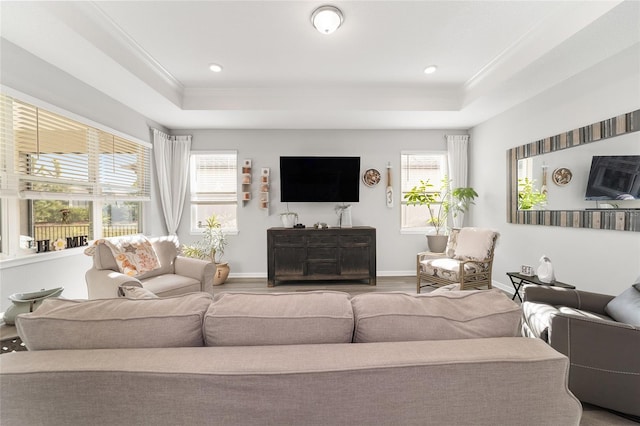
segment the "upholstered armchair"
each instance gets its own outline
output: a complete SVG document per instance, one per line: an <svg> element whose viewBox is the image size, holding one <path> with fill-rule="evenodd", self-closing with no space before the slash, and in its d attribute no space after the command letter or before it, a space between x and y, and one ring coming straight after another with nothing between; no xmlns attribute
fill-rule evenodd
<svg viewBox="0 0 640 426"><path fill-rule="evenodd" d="M543 339L555 349L568 357L570 362L569 379L569 389L581 401L631 415L640 421L640 277L637 283L618 296L613 296L571 289L533 285L525 287L525 296L522 306L523 313L522 330L524 336Z"/></svg>
<svg viewBox="0 0 640 426"><path fill-rule="evenodd" d="M126 260L120 261L115 258L112 244L96 244L84 252L93 256L93 267L85 273L89 299L107 298L118 297L121 286L132 286L143 287L158 296L171 296L185 293L210 290L215 272L215 265L208 261L180 256L179 243L177 237L161 237L149 239L157 260L148 271L141 273L132 273L132 266L128 265ZM112 239L108 241L118 241L118 239Z"/></svg>
<svg viewBox="0 0 640 426"><path fill-rule="evenodd" d="M484 228L465 227L460 229L453 229L450 233L445 253L422 252L417 254L417 293L421 292L421 288L429 286L438 287L453 284L459 284L460 290L492 287L492 267L494 250L499 234L493 230Z"/></svg>

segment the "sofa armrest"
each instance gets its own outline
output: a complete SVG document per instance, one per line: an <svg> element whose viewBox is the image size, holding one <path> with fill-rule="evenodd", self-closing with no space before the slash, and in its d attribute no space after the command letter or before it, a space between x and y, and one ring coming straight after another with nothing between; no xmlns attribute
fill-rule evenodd
<svg viewBox="0 0 640 426"><path fill-rule="evenodd" d="M448 256L444 253L439 253L427 251L428 252L419 252L417 255L417 262L419 263L424 260L438 259L443 258L447 258Z"/></svg>
<svg viewBox="0 0 640 426"><path fill-rule="evenodd" d="M111 298L118 297L118 290L121 285L126 284L136 285L142 287L141 281L136 278L111 270L100 270L93 268L86 272L85 277L88 290L88 298L90 299Z"/></svg>
<svg viewBox="0 0 640 426"><path fill-rule="evenodd" d="M571 369L569 380L569 388L582 401L640 417L640 409L637 404L640 398L640 327L612 321L589 318L564 313L560 313L553 318L551 323L550 344L556 350L569 357Z"/></svg>
<svg viewBox="0 0 640 426"><path fill-rule="evenodd" d="M532 285L530 286L525 286L525 290L524 301L543 303L555 306L562 306L589 311L603 315L607 315L605 311L605 306L615 297L613 296L588 292L579 290L545 286Z"/></svg>
<svg viewBox="0 0 640 426"><path fill-rule="evenodd" d="M216 266L211 262L204 260L181 256L177 256L174 264L175 270L175 274L192 278L201 282L201 291L206 291L206 287L212 284L216 270Z"/></svg>

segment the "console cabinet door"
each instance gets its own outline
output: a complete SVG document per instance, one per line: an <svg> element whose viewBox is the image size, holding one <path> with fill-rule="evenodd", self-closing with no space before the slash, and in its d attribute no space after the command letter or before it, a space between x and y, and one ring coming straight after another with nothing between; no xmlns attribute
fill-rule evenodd
<svg viewBox="0 0 640 426"><path fill-rule="evenodd" d="M340 236L339 252L340 254L340 274L344 276L354 275L361 276L368 276L370 269L370 261L372 242L369 235L347 235L345 236Z"/></svg>

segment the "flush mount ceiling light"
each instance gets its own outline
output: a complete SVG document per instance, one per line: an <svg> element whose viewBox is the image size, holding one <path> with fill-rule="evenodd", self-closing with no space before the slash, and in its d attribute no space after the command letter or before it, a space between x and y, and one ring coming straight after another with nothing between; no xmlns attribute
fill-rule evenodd
<svg viewBox="0 0 640 426"><path fill-rule="evenodd" d="M427 67L426 67L424 71L425 74L432 74L437 70L437 66L435 65L431 65Z"/></svg>
<svg viewBox="0 0 640 426"><path fill-rule="evenodd" d="M221 72L223 68L222 66L218 64L213 63L209 65L209 69L213 72L217 72L215 73Z"/></svg>
<svg viewBox="0 0 640 426"><path fill-rule="evenodd" d="M317 8L311 15L311 20L314 27L322 34L331 34L338 28L339 28L344 20L342 13L339 9L333 6L328 5Z"/></svg>

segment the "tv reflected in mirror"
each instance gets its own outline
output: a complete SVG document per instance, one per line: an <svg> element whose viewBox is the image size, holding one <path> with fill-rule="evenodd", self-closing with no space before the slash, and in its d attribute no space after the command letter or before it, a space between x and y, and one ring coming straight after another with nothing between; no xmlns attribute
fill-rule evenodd
<svg viewBox="0 0 640 426"><path fill-rule="evenodd" d="M621 156L593 156L586 191L585 199L598 201L607 200L627 200L640 199L640 155L625 155Z"/></svg>

